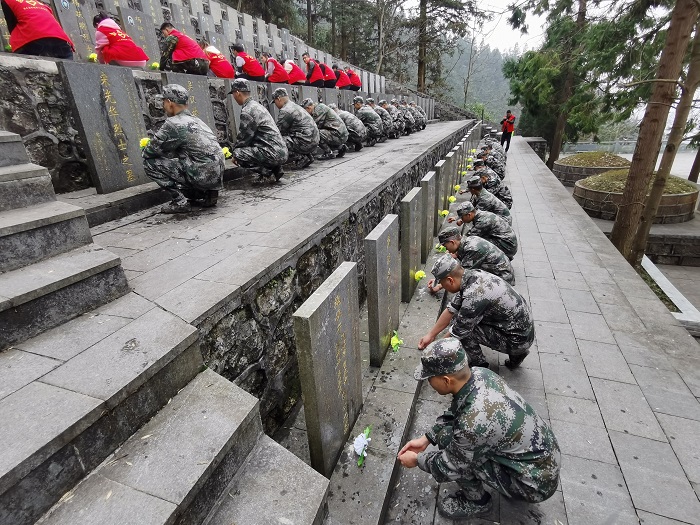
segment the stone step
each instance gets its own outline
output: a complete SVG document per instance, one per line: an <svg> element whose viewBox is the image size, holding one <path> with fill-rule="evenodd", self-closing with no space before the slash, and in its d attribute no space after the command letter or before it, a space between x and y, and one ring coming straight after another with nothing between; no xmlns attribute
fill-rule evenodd
<svg viewBox="0 0 700 525"><path fill-rule="evenodd" d="M232 482L226 489L220 502L205 521L205 525L230 525L235 524L258 525L280 524L309 525L321 525L327 510L325 502L329 486L329 481L293 454L267 436L263 435Z"/></svg>
<svg viewBox="0 0 700 525"><path fill-rule="evenodd" d="M20 135L5 131L0 131L0 167L21 164L29 162L28 156Z"/></svg>
<svg viewBox="0 0 700 525"><path fill-rule="evenodd" d="M64 327L58 327L22 344L18 350L0 353L0 379L15 351L36 358L22 369L15 352L12 377L23 376L26 382L24 386L15 384L15 391L0 401L0 524L31 525L146 423L198 374L202 365L196 329L178 318L134 296L128 296L100 309L101 314L81 318L82 326L74 325L72 333L66 335ZM143 313L125 324L119 322L104 332L110 314L123 320L130 312ZM116 456L134 465L137 452L134 448L124 457ZM151 432L139 434L136 440L148 444L140 438ZM42 365L50 370L34 373ZM188 471L183 469L178 476L188 476ZM145 504L141 509L145 513L151 512ZM46 363L35 362L41 355ZM187 444L171 449L177 452ZM238 408L234 405L227 408L235 412ZM154 437L149 446L162 438Z"/></svg>
<svg viewBox="0 0 700 525"><path fill-rule="evenodd" d="M92 239L83 208L57 201L50 201L23 208L19 208L0 212L0 272L7 272L21 268L91 243Z"/></svg>
<svg viewBox="0 0 700 525"><path fill-rule="evenodd" d="M196 377L183 389L150 421L135 433L94 472L69 493L39 522L43 525L82 524L118 525L133 523L148 525L177 523L186 524L201 523L257 442L262 430L257 399L209 369ZM261 502L247 502L256 506Z"/></svg>
<svg viewBox="0 0 700 525"><path fill-rule="evenodd" d="M94 244L89 244L25 267L0 274L0 349L27 339L67 321L78 315L112 301L128 292L128 285L118 256Z"/></svg>
<svg viewBox="0 0 700 525"><path fill-rule="evenodd" d="M2 157L0 153L0 212L8 210L30 206L44 202L55 201L56 197L48 170L41 166L26 162L2 166ZM2 148L2 142L0 142L0 151Z"/></svg>

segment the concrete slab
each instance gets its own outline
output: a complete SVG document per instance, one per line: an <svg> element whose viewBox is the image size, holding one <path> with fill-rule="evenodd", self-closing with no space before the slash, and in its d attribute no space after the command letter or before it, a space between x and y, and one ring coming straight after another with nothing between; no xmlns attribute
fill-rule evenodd
<svg viewBox="0 0 700 525"><path fill-rule="evenodd" d="M0 400L29 384L36 379L47 373L61 364L61 361L44 357L30 353L15 348L11 348L3 352L0 352Z"/></svg>

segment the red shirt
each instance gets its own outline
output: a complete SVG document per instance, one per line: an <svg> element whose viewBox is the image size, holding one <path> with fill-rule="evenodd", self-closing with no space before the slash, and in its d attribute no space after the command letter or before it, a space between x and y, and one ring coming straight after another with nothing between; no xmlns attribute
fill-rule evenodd
<svg viewBox="0 0 700 525"><path fill-rule="evenodd" d="M274 58L268 58L268 68L271 62L274 67L274 72L267 77L267 80L272 83L289 83L290 78L283 66Z"/></svg>
<svg viewBox="0 0 700 525"><path fill-rule="evenodd" d="M174 29L172 29L169 35L177 37L178 41L172 56L172 59L175 63L197 58L208 60L207 56L197 43L197 42L188 36Z"/></svg>
<svg viewBox="0 0 700 525"><path fill-rule="evenodd" d="M324 74L322 70L319 65L320 64L311 58L307 64L307 73L311 67L311 64L315 64L310 78L308 79L309 83L313 83L319 80L324 81Z"/></svg>
<svg viewBox="0 0 700 525"><path fill-rule="evenodd" d="M352 85L355 86L361 87L362 83L360 78L353 70L349 69L346 72L349 78Z"/></svg>
<svg viewBox="0 0 700 525"><path fill-rule="evenodd" d="M511 134L514 130L515 115L510 114L510 117L506 116L504 117L504 121L502 125L502 131L505 132L511 132Z"/></svg>
<svg viewBox="0 0 700 525"><path fill-rule="evenodd" d="M17 24L11 33L9 42L13 50L17 50L31 42L43 38L57 38L66 42L74 49L73 43L63 30L57 20L56 20L50 7L36 0L25 0L21 2L16 0L5 0L8 6L12 11L17 19Z"/></svg>
<svg viewBox="0 0 700 525"><path fill-rule="evenodd" d="M242 67L242 72L251 77L264 77L265 73L262 66L255 58L251 57L244 52L237 53L237 58L240 57L245 61Z"/></svg>
<svg viewBox="0 0 700 525"><path fill-rule="evenodd" d="M306 76L299 66L292 61L290 61L285 63L291 65L292 70L288 73L289 79L289 83L292 84L302 81L302 82L306 80Z"/></svg>
<svg viewBox="0 0 700 525"><path fill-rule="evenodd" d="M347 74L343 71L339 69L337 71L337 81L335 87L339 89L349 85L351 85L351 83L350 79Z"/></svg>
<svg viewBox="0 0 700 525"><path fill-rule="evenodd" d="M142 61L147 61L149 58L143 50L133 42L130 36L119 29L100 23L96 29L106 36L110 44L103 47L101 51L104 61L108 64L114 60L123 61L131 61L135 62Z"/></svg>
<svg viewBox="0 0 700 525"><path fill-rule="evenodd" d="M210 62L210 69L218 78L235 78L235 72L232 65L223 54L209 51L210 48L204 48L205 53ZM215 50L215 48L211 48L211 49Z"/></svg>
<svg viewBox="0 0 700 525"><path fill-rule="evenodd" d="M336 77L334 72L331 67L330 67L325 64L323 64L325 70L324 79L326 81L336 81Z"/></svg>

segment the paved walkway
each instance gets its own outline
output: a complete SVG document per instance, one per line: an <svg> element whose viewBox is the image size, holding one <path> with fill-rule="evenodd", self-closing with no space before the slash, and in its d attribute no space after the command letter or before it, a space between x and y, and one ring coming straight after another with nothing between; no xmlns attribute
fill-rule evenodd
<svg viewBox="0 0 700 525"><path fill-rule="evenodd" d="M700 267L691 266L665 265L656 264L657 267L686 298L692 303L695 308L700 310Z"/></svg>

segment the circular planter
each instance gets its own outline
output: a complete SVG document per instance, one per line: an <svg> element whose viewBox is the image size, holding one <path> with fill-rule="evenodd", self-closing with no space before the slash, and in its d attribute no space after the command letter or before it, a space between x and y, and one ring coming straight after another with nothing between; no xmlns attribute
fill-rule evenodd
<svg viewBox="0 0 700 525"><path fill-rule="evenodd" d="M559 161L554 161L552 172L563 185L571 187L578 181L593 175L597 175L607 171L621 169L619 166L615 167L585 167L570 165L560 164Z"/></svg>
<svg viewBox="0 0 700 525"><path fill-rule="evenodd" d="M595 190L584 187L578 181L574 185L573 197L590 217L611 220L616 218L618 206L622 198L622 193L610 192ZM698 195L698 190L688 193L663 195L653 223L668 224L685 222L692 219L697 205Z"/></svg>

